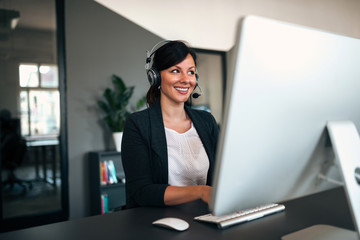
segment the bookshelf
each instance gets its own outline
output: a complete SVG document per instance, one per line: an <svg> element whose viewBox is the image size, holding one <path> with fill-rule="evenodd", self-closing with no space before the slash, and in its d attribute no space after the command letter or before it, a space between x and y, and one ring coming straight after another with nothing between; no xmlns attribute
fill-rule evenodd
<svg viewBox="0 0 360 240"><path fill-rule="evenodd" d="M114 211L122 208L126 204L125 191L125 176L122 165L120 152L112 151L99 151L95 152L90 152L89 155L90 199L91 215L96 215Z"/></svg>

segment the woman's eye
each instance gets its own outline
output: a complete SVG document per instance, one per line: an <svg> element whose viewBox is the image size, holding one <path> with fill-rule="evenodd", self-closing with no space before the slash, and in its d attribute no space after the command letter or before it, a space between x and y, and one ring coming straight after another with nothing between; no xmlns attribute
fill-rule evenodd
<svg viewBox="0 0 360 240"><path fill-rule="evenodd" d="M170 72L174 73L179 73L179 70L177 69L175 69Z"/></svg>
<svg viewBox="0 0 360 240"><path fill-rule="evenodd" d="M193 75L196 73L193 71L189 71L188 74Z"/></svg>

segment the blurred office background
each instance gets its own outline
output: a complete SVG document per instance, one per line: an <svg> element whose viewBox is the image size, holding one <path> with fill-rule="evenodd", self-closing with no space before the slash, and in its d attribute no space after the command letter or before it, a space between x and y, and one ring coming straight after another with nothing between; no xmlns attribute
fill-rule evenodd
<svg viewBox="0 0 360 240"><path fill-rule="evenodd" d="M101 119L102 114L96 103L105 88L111 86L111 75L116 74L122 77L127 85L135 87L133 101L137 100L146 93L148 86L145 76L145 52L162 39L183 39L196 49L199 55L200 86L205 93L193 104L207 109L213 113L217 121L221 124L222 102L226 80L226 67L231 58L231 48L235 40L236 22L241 16L252 14L286 21L353 37L360 38L360 2L356 0L251 0L181 1L177 3L164 0L149 1L81 0L0 0L0 86L1 138L12 139L11 144L1 149L1 225L16 228L90 216L88 157L90 151L113 150L114 146L111 135Z"/></svg>

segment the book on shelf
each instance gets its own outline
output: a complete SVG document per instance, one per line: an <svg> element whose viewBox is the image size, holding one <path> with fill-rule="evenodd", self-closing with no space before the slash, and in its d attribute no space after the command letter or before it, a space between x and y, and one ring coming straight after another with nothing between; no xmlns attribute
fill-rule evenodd
<svg viewBox="0 0 360 240"><path fill-rule="evenodd" d="M100 163L99 161L100 167L100 181L101 185L106 185L107 183L106 179L107 181L106 170L105 163L101 161Z"/></svg>
<svg viewBox="0 0 360 240"><path fill-rule="evenodd" d="M114 184L118 183L118 179L117 179L115 166L113 160L108 160L104 161L100 161L100 181L101 185Z"/></svg>
<svg viewBox="0 0 360 240"><path fill-rule="evenodd" d="M115 166L113 161L111 160L109 160L108 163L108 170L109 170L108 172L110 184L114 184L118 183L118 179L117 179Z"/></svg>
<svg viewBox="0 0 360 240"><path fill-rule="evenodd" d="M108 195L106 194L102 194L101 197L101 213L104 214L109 212L108 205Z"/></svg>

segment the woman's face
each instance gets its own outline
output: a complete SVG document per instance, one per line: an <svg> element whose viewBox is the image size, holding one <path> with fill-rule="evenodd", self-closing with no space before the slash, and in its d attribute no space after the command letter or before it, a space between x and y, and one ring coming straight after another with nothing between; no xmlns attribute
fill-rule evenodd
<svg viewBox="0 0 360 240"><path fill-rule="evenodd" d="M162 100L166 99L174 103L182 103L186 102L196 85L195 67L195 63L191 55L189 53L186 58L181 62L171 67L160 72L161 78L161 96Z"/></svg>

